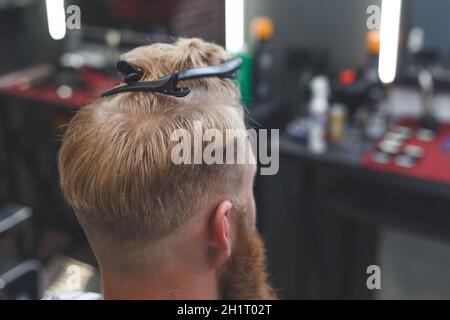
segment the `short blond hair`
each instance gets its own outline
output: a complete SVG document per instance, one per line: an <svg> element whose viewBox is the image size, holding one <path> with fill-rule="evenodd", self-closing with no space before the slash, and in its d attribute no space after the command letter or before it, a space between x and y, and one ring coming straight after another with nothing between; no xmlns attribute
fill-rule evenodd
<svg viewBox="0 0 450 320"><path fill-rule="evenodd" d="M204 129L245 129L238 87L230 79L208 78L180 82L179 86L188 86L193 90L186 98L177 98L157 93L142 92L124 93L94 101L80 110L71 121L65 133L59 155L59 167L61 187L67 201L74 210L82 226L88 232L106 240L122 244L153 240L163 237L194 215L197 210L222 194L237 192L242 173L239 165L174 164L171 160L171 149L174 143L170 138L173 131L180 128L192 131L195 121L201 121ZM229 58L228 53L220 46L197 39L180 39L173 44L153 44L137 48L125 54L122 58L140 67L144 72L143 80L153 80L176 71L222 63Z"/></svg>

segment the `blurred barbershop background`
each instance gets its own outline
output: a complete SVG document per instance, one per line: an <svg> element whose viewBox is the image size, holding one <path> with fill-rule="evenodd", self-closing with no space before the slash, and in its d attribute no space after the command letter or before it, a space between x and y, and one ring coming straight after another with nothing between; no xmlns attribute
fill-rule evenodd
<svg viewBox="0 0 450 320"><path fill-rule="evenodd" d="M74 215L64 202L59 188L56 158L64 126L83 105L120 81L114 66L120 53L151 42L169 42L178 36L198 37L221 44L245 61L238 80L248 115L248 126L254 128L279 129L279 173L273 176L257 176L255 188L259 228L265 240L272 281L282 297L288 299L450 299L450 18L450 1L443 0L92 0L0 0L0 299L39 299L54 292L73 289L100 292L100 282L96 263Z"/></svg>

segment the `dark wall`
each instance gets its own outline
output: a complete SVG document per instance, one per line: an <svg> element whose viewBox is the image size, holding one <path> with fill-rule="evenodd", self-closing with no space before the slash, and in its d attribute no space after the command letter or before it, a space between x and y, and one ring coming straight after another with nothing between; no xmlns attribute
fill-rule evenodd
<svg viewBox="0 0 450 320"><path fill-rule="evenodd" d="M449 39L450 23L450 1L446 0L412 0L405 3L406 9L410 12L409 22L407 27L411 27L418 26L423 28L425 32L425 47L429 49L436 49L445 57L450 55L450 41L443 41L443 39Z"/></svg>
<svg viewBox="0 0 450 320"><path fill-rule="evenodd" d="M45 1L28 1L26 5L22 6L12 6L0 7L0 73L8 72L19 69L39 63L51 61L57 57L58 49L62 42L52 40L48 34Z"/></svg>
<svg viewBox="0 0 450 320"><path fill-rule="evenodd" d="M365 43L365 37L367 30L366 22L368 15L366 11L369 5L381 5L381 0L285 0L281 1L269 0L247 0L247 20L256 15L263 14L273 17L276 29L275 45L277 57L282 59L284 51L290 46L311 47L318 47L328 49L332 57L332 67L337 68L342 68L356 66L364 61Z"/></svg>

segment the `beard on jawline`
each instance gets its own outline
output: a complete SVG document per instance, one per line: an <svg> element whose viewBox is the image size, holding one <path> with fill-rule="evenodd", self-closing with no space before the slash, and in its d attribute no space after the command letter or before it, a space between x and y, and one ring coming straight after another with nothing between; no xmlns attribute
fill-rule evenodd
<svg viewBox="0 0 450 320"><path fill-rule="evenodd" d="M220 298L224 300L257 300L278 299L277 295L275 291L268 281L268 275L266 269L267 268L264 244L257 230L253 231L248 231L241 218L239 219L237 230L236 243L233 250L236 251L232 255L229 262L225 266L219 279L219 290Z"/></svg>

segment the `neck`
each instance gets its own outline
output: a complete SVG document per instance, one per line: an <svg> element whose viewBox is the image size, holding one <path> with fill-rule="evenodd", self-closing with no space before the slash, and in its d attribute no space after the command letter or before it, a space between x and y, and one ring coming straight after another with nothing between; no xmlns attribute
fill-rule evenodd
<svg viewBox="0 0 450 320"><path fill-rule="evenodd" d="M164 300L168 299L173 300L213 300L218 299L217 280L215 274L197 276L184 272L169 274L160 274L150 277L138 277L130 279L129 275L113 275L106 272L102 272L103 299L108 300Z"/></svg>

